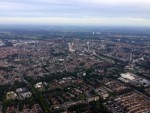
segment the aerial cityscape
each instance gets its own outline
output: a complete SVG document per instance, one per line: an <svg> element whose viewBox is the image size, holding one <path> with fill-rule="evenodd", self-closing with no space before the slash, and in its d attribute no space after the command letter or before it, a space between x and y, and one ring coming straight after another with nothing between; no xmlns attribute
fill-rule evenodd
<svg viewBox="0 0 150 113"><path fill-rule="evenodd" d="M150 113L150 0L0 0L0 113Z"/></svg>
<svg viewBox="0 0 150 113"><path fill-rule="evenodd" d="M29 26L20 29L16 29L8 27L1 29L0 36L0 109L2 113L70 113L150 113L150 38L150 34L149 30L144 30L144 28L136 29L138 28L98 28L72 27L74 28L66 27L55 27L47 27L33 28ZM138 32L143 30L143 32Z"/></svg>

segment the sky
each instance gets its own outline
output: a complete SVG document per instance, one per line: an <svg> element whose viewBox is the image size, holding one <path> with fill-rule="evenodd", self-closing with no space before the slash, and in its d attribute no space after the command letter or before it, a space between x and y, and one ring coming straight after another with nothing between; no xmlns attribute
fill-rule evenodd
<svg viewBox="0 0 150 113"><path fill-rule="evenodd" d="M37 24L66 25L92 25L121 26L150 26L150 0L0 0L0 24Z"/></svg>

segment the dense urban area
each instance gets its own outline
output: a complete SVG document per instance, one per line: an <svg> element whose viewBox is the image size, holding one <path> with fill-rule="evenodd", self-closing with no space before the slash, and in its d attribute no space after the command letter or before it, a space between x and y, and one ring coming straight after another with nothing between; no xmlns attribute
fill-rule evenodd
<svg viewBox="0 0 150 113"><path fill-rule="evenodd" d="M0 113L150 113L150 29L138 28L140 29L132 28L94 28L89 29L85 27L66 28L60 27L53 28L53 27L37 27L25 27L21 28L17 27L13 28L7 27L0 28Z"/></svg>

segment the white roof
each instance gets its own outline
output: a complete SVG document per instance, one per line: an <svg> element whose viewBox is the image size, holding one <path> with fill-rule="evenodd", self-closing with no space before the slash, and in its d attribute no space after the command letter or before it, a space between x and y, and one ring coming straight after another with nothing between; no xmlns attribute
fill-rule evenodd
<svg viewBox="0 0 150 113"><path fill-rule="evenodd" d="M121 74L121 77L131 80L134 80L135 78L133 74L129 73L125 73Z"/></svg>

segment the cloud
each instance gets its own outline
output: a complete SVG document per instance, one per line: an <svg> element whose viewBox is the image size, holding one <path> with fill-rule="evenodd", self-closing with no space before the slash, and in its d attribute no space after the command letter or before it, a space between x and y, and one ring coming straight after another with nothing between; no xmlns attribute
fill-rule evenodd
<svg viewBox="0 0 150 113"><path fill-rule="evenodd" d="M40 17L41 18L50 18L51 22L55 18L59 18L64 19L64 23L67 18L70 19L66 21L75 22L74 18L79 24L78 20L83 21L85 20L82 18L86 18L91 21L95 18L99 20L104 19L108 20L113 23L117 23L113 20L113 18L118 19L119 24L126 20L123 19L126 19L127 23L132 24L131 22L133 22L132 19L136 20L136 23L138 19L142 19L143 22L147 22L147 20L150 20L150 1L148 0L0 0L0 23L5 22L10 22L10 18L12 18L15 22L14 18L20 18L19 20L22 21L20 20L24 21L21 18L25 18L28 20L28 24L31 20L32 22L32 18L37 18L38 21ZM7 18L6 20L2 20L3 18ZM83 23L85 22L81 22L79 23ZM57 20L58 19L54 20L57 21Z"/></svg>
<svg viewBox="0 0 150 113"><path fill-rule="evenodd" d="M114 25L119 26L129 26L127 25L134 26L150 26L150 21L149 19L137 18L132 18L128 17L124 18L119 17L107 18L70 18L60 17L62 18L58 17L30 17L26 18L20 17L4 17L6 18L1 18L0 21L4 23L5 24L13 24L11 23L16 24L45 24L49 25L47 24L62 25L95 25L93 26L98 25L116 26Z"/></svg>

